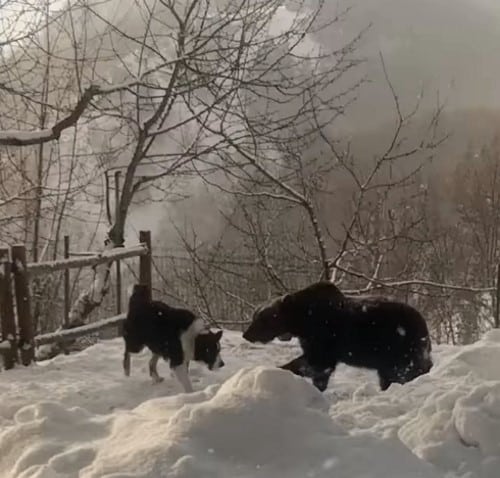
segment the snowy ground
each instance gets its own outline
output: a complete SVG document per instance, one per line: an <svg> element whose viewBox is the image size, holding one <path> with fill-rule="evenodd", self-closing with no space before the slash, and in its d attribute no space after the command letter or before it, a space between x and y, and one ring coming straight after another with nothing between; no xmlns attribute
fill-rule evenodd
<svg viewBox="0 0 500 478"><path fill-rule="evenodd" d="M323 396L304 380L271 366L281 364L298 353L297 345L284 343L256 346L243 342L238 334L226 332L223 339L223 357L227 366L214 373L194 364L191 373L196 393L184 395L164 364L159 368L167 380L152 386L146 371L148 354L133 357L131 378L124 377L121 369L122 343L120 339L100 343L78 354L58 357L49 362L0 374L0 476L7 478L97 478L171 478L265 478L333 478L491 478L500 476L500 331L493 331L476 345L465 347L440 347L434 354L437 363L431 374L403 386L393 385L387 392L379 392L375 374L345 367L340 368Z"/></svg>

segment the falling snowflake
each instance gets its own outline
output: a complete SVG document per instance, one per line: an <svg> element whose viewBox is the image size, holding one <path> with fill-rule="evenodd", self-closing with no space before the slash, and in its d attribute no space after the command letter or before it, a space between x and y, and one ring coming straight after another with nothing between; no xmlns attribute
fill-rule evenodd
<svg viewBox="0 0 500 478"><path fill-rule="evenodd" d="M335 467L338 463L338 459L335 457L325 460L322 466L324 470L329 470Z"/></svg>

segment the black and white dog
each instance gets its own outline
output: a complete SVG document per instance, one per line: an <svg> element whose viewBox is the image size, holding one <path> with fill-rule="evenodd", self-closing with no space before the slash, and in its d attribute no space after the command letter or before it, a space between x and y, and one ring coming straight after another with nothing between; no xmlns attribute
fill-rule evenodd
<svg viewBox="0 0 500 478"><path fill-rule="evenodd" d="M158 359L162 358L170 362L170 367L173 371L186 392L192 392L193 390L188 374L189 361L193 360L205 363L211 371L225 366L220 354L220 341L223 331L213 332L206 328L202 319L198 318L189 310L170 306L160 301L150 300L147 286L135 284L129 302L129 306L127 316L123 325L123 335L125 346L123 364L125 375L130 376L130 353L140 353L145 346L153 353L149 363L149 371L154 383L162 382L163 378L158 375L157 368Z"/></svg>

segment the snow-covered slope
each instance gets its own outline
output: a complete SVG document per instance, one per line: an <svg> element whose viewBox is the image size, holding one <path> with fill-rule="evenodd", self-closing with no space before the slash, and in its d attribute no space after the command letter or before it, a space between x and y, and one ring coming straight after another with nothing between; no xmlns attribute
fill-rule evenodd
<svg viewBox="0 0 500 478"><path fill-rule="evenodd" d="M159 367L167 379L159 385L152 385L147 374L147 353L134 357L131 378L124 377L121 369L122 343L120 339L98 344L78 354L58 357L44 364L0 374L0 476L5 478L128 477L154 478L165 477L242 477L429 478L440 477L497 478L500 461L500 331L493 331L476 345L465 347L439 347L435 353L437 364L432 373L404 386L394 385L386 392L379 392L375 374L341 366L324 395L320 394L306 381L274 367L299 353L296 344L282 343L258 346L243 342L239 334L226 332L223 340L226 367L214 373L194 364L191 371L196 392L187 396L169 375L167 366Z"/></svg>

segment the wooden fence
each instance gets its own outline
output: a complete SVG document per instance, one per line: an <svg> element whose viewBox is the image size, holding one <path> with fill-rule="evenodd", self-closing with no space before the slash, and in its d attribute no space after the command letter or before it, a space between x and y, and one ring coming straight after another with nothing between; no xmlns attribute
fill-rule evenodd
<svg viewBox="0 0 500 478"><path fill-rule="evenodd" d="M70 257L69 248L69 240L65 238L65 258L57 261L33 263L28 263L26 259L26 249L24 245L15 245L10 248L0 248L0 319L1 331L0 352L4 359L5 369L11 369L17 361L28 366L34 359L36 346L52 343L61 343L111 327L117 327L124 319L126 314L121 314L120 300L117 301L117 315L112 317L78 327L61 329L55 332L35 336L31 309L30 280L34 277L58 271L64 271L65 304L65 314L64 323L67 327L70 307L69 298L69 270L95 266L116 262L118 273L120 261L128 258L139 257L139 282L152 287L151 235L149 231L140 231L138 245L124 248L118 248L100 253L74 253L74 257ZM121 298L121 281L117 279L117 297Z"/></svg>

